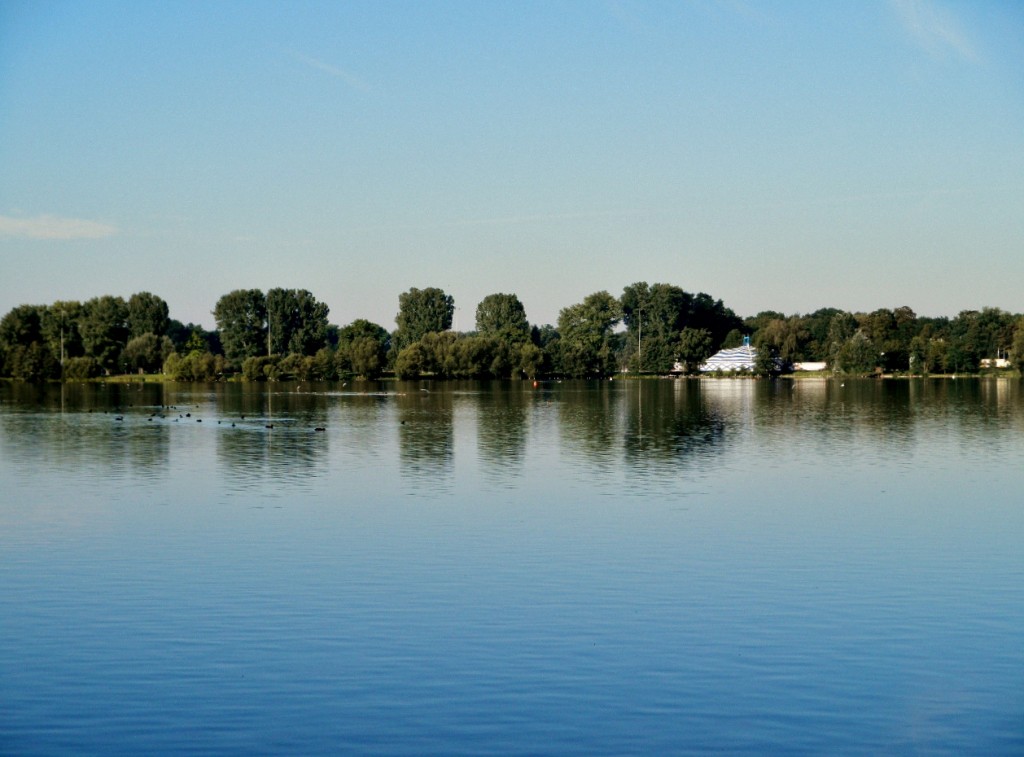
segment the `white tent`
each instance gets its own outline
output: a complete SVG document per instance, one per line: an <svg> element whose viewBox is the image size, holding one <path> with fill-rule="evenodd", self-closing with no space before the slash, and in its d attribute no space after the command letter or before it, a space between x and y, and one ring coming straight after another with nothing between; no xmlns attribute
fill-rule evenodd
<svg viewBox="0 0 1024 757"><path fill-rule="evenodd" d="M699 366L699 372L726 372L746 370L753 371L757 355L757 350L749 344L749 337L745 337L743 346L720 350Z"/></svg>

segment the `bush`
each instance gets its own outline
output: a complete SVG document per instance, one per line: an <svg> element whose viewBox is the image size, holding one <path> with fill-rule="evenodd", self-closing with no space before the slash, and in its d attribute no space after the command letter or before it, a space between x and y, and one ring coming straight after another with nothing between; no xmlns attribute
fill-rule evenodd
<svg viewBox="0 0 1024 757"><path fill-rule="evenodd" d="M122 355L126 368L130 371L140 370L146 372L156 372L165 362L173 350L173 344L169 338L165 336L159 337L151 333L146 333L129 341Z"/></svg>
<svg viewBox="0 0 1024 757"><path fill-rule="evenodd" d="M194 352L182 357L174 351L164 363L163 371L173 380L187 382L212 381L221 377L225 369L225 363L223 356L215 356L208 352L202 353Z"/></svg>
<svg viewBox="0 0 1024 757"><path fill-rule="evenodd" d="M100 375L101 369L97 362L91 357L74 357L65 359L63 375L65 379L81 380L94 378Z"/></svg>
<svg viewBox="0 0 1024 757"><path fill-rule="evenodd" d="M269 364L276 361L276 357L261 356L246 358L242 364L242 377L244 381L261 381L266 380L266 374L264 371L264 367Z"/></svg>
<svg viewBox="0 0 1024 757"><path fill-rule="evenodd" d="M6 369L13 378L24 381L35 382L40 382L50 378L57 378L60 374L60 366L49 351L38 342L33 342L26 346L16 345L6 353Z"/></svg>
<svg viewBox="0 0 1024 757"><path fill-rule="evenodd" d="M335 361L335 352L327 347L323 347L317 352L313 359L313 379L323 381L331 381L338 379L338 373Z"/></svg>
<svg viewBox="0 0 1024 757"><path fill-rule="evenodd" d="M280 380L294 380L307 381L313 379L314 369L314 358L295 353L291 353L278 363L278 374L277 378Z"/></svg>
<svg viewBox="0 0 1024 757"><path fill-rule="evenodd" d="M427 359L423 345L418 341L400 350L395 362L395 373L398 378L404 380L417 378L423 373Z"/></svg>

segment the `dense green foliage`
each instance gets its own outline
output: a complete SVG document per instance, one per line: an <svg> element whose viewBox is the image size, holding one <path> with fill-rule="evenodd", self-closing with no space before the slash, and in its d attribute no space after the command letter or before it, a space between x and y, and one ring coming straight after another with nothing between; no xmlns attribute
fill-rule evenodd
<svg viewBox="0 0 1024 757"><path fill-rule="evenodd" d="M236 290L224 295L218 300L213 313L216 320L225 355L229 361L239 364L247 358L271 353L267 334L267 299L259 289L251 290Z"/></svg>
<svg viewBox="0 0 1024 757"><path fill-rule="evenodd" d="M158 337L164 336L170 324L168 304L163 299L148 292L132 294L127 303L127 318L130 338L136 338L146 334L152 334Z"/></svg>
<svg viewBox="0 0 1024 757"><path fill-rule="evenodd" d="M530 327L524 307L516 295L498 293L486 296L478 305L476 311L476 329L480 335L493 336L501 340L512 343L524 343L530 338Z"/></svg>
<svg viewBox="0 0 1024 757"><path fill-rule="evenodd" d="M329 311L326 304L318 302L308 290L274 288L268 292L266 298L266 312L269 344L268 351L272 354L287 354L312 355L326 344Z"/></svg>
<svg viewBox="0 0 1024 757"><path fill-rule="evenodd" d="M215 305L216 331L171 319L165 300L146 291L127 298L103 294L86 302L58 301L50 305L18 305L0 319L0 376L29 381L85 379L121 372L156 373L181 381L218 380L237 375L248 381L373 379L391 371L398 377L533 378L537 376L602 377L625 371L649 373L696 373L699 365L718 349L739 346L748 335L759 352L754 373L773 374L802 362L824 363L832 372L864 375L880 373L973 373L1008 367L1024 372L1024 314L1015 315L996 308L963 311L954 318L919 317L908 306L856 314L829 307L805 315L766 311L744 320L707 293L692 294L672 284L638 282L625 287L619 298L601 290L560 311L557 325L531 325L519 297L509 293L489 294L476 307L476 331L463 333L451 331L455 300L440 288L410 289L400 295L395 332L360 318L341 328L328 323L328 308L305 289L236 290L222 296Z"/></svg>
<svg viewBox="0 0 1024 757"><path fill-rule="evenodd" d="M857 374L879 372L923 375L933 373L970 373L996 368L999 360L1019 361L1024 343L1016 344L1023 318L995 308L963 311L953 319L918 317L909 306L855 314L833 309L824 309L806 316L784 316L778 313L761 313L745 321L756 347L772 349L784 364L807 361L824 362L835 372Z"/></svg>
<svg viewBox="0 0 1024 757"><path fill-rule="evenodd" d="M399 350L418 341L428 334L444 332L451 328L454 311L454 299L438 288L430 287L423 289L412 288L399 296L399 311L395 319L397 326L392 345Z"/></svg>

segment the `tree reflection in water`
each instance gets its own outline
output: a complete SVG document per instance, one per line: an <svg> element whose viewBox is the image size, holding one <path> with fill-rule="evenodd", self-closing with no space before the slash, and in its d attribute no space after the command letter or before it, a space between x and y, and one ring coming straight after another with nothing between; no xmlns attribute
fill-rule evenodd
<svg viewBox="0 0 1024 757"><path fill-rule="evenodd" d="M454 400L451 383L433 385L429 382L399 382L395 396L399 425L399 450L401 475L417 487L427 491L450 490L454 461Z"/></svg>

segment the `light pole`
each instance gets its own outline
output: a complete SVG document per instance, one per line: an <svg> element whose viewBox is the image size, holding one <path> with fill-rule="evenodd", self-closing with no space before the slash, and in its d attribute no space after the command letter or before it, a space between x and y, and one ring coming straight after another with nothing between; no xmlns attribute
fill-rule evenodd
<svg viewBox="0 0 1024 757"><path fill-rule="evenodd" d="M638 306L637 310L638 316L638 374L639 376L642 372L642 307Z"/></svg>
<svg viewBox="0 0 1024 757"><path fill-rule="evenodd" d="M64 310L62 306L61 311L61 320L60 343L60 357L61 377L61 381L64 382L64 364L65 360L64 345Z"/></svg>

